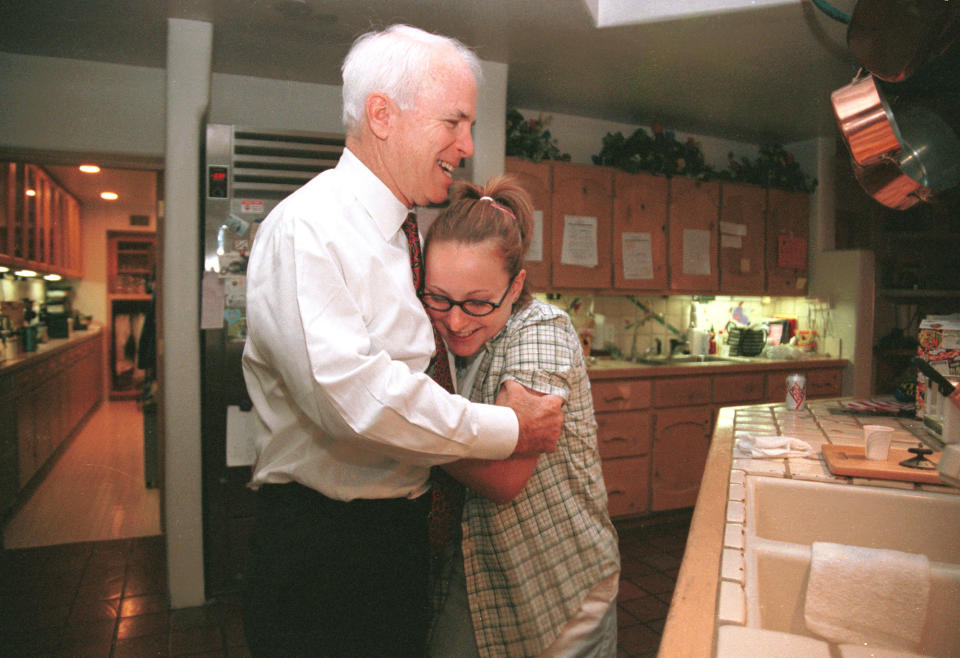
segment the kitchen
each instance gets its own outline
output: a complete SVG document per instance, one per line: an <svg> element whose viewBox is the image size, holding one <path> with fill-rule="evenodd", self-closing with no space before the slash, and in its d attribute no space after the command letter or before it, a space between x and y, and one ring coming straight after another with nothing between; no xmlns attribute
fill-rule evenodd
<svg viewBox="0 0 960 658"><path fill-rule="evenodd" d="M189 58L204 62L206 31L192 21L171 23L166 76L176 78L179 88L164 92L164 71L144 63L125 65L89 62L78 49L65 61L28 54L3 55L3 75L7 89L0 113L5 146L33 151L106 155L115 168L166 168L162 291L171 306L164 315L168 365L184 384L168 394L166 459L169 466L165 490L178 494L165 502L166 528L177 528L176 542L171 539L168 557L174 606L187 605L203 599L200 481L198 383L185 374L196 370L196 346L169 339L173 336L195 336L199 309L177 305L177 300L198 298L198 264L193 261L198 191L196 125L188 117L164 129L163 110L190 116L210 105L209 121L253 125L277 125L289 129L338 131L338 98L331 81L274 83L265 77L243 77L237 70L215 68L212 87L207 92L204 72L192 69ZM564 112L562 103L529 103L510 86L514 66L490 65L486 80L502 91L483 100L476 138L480 146L474 167L479 171L494 171L498 165L480 159L487 156L495 161L503 139L502 119L507 98L531 117L540 112L552 116L551 130L563 149L573 154L575 162L589 162L605 132L631 133L638 125L650 125L655 117L633 123L589 118L585 112ZM809 252L814 259L831 244L830 180L834 179L834 136L817 140L808 132L787 132L784 141L820 182L813 203ZM763 113L753 110L752 129L726 130L737 139L709 138L722 131L719 125L693 130L719 167L725 162L727 150L744 151L759 140L753 131L773 131ZM587 20L580 2L566 4L567 13L552 6L543 12L562 14L554 28L563 35L568 20ZM818 120L831 127L831 119L822 97L813 109L795 112L795 123ZM837 57L838 68L822 87L828 90L844 84L849 79L848 63ZM751 24L750 30L787 19L772 10ZM842 38L828 22L819 21L817 30L834 32L833 48L841 48ZM713 108L715 99L686 98L687 107ZM735 60L739 55L729 53L730 66L741 72L757 68ZM799 90L793 100L804 109L814 94ZM811 17L797 6L787 20L801 23ZM676 123L663 121L670 129L694 120L678 110ZM664 49L670 48L652 29L642 35ZM653 347L655 321L642 336ZM715 120L713 110L700 110L705 125ZM694 20L687 29L704 31L710 25ZM686 48L699 41L696 32L685 36ZM62 83L66 80L87 80L89 88ZM648 81L650 88L662 82L652 69ZM287 98L286 104L264 103L263 98ZM756 85L745 79L740 85L739 93ZM687 89L658 92L664 99ZM96 107L111 108L110 122ZM672 325L687 326L673 311ZM721 25L732 29L733 18L722 18ZM268 77L293 78L285 70ZM819 273L815 259L810 270L814 278ZM814 54L803 50L804 66ZM77 127L76 114L88 117ZM801 88L799 79L790 86ZM28 80L50 82L28 84Z"/></svg>

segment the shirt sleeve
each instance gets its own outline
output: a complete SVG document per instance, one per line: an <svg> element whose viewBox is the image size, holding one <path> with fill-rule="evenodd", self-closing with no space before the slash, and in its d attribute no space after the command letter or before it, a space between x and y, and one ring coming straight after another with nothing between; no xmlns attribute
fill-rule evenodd
<svg viewBox="0 0 960 658"><path fill-rule="evenodd" d="M530 314L514 328L506 339L503 370L500 381L511 379L537 392L555 395L568 399L571 388L570 376L573 368L582 357L578 340L566 316L548 316L537 314Z"/></svg>
<svg viewBox="0 0 960 658"><path fill-rule="evenodd" d="M518 436L518 420L510 408L472 403L446 391L421 372L429 358L431 329L417 298L411 293L403 296L401 285L409 285L409 268L403 281L403 270L378 272L360 271L369 264L344 258L305 221L291 221L273 230L263 245L263 261L248 279L248 316L256 353L277 372L282 390L273 393L291 397L306 422L316 424L326 437L367 447L406 464L427 465L463 458L502 459L512 454Z"/></svg>

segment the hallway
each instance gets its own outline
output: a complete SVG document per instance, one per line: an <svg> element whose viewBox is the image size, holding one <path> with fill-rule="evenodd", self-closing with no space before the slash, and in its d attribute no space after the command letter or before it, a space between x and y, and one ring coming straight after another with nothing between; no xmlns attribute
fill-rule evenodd
<svg viewBox="0 0 960 658"><path fill-rule="evenodd" d="M147 536L160 534L160 490L145 488L143 448L143 416L134 400L115 401L105 400L95 411L27 501L3 528L3 548L10 549Z"/></svg>

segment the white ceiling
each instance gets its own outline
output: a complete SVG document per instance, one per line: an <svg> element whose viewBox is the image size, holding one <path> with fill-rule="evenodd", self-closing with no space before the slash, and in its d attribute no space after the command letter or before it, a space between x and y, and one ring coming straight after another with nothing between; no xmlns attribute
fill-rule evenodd
<svg viewBox="0 0 960 658"><path fill-rule="evenodd" d="M352 40L362 32L399 21L457 37L475 49L483 59L508 63L508 105L530 110L568 114L647 126L656 121L670 129L755 143L772 142L784 144L835 132L829 93L850 81L856 69L845 43L846 26L826 16L808 0L753 3L760 8L642 25L596 28L584 0L366 0L96 0L3 0L0 4L0 51L164 68L167 15L208 20L214 24L213 68L215 72L339 85L339 65ZM856 0L830 0L836 9L851 12ZM309 13L294 17L277 9L284 6Z"/></svg>

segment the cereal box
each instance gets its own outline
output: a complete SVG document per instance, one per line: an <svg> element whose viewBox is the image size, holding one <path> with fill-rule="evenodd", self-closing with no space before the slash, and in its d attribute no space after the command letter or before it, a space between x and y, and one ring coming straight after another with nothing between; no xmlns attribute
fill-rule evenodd
<svg viewBox="0 0 960 658"><path fill-rule="evenodd" d="M931 315L922 320L919 326L919 337L918 356L923 358L944 375L960 375L960 313L949 315ZM928 382L927 377L918 372L916 414L918 418L923 418L924 396Z"/></svg>

